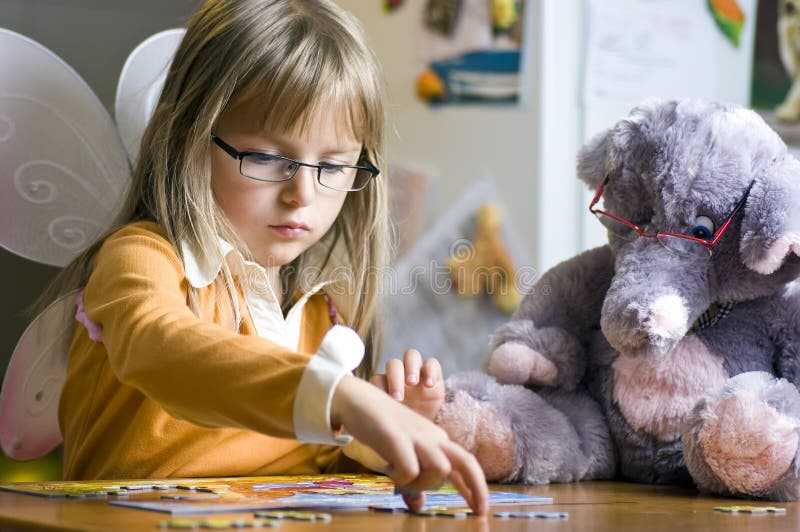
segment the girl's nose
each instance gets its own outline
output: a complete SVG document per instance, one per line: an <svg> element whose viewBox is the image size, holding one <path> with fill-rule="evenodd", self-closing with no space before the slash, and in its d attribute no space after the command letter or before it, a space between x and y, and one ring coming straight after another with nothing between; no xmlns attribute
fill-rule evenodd
<svg viewBox="0 0 800 532"><path fill-rule="evenodd" d="M300 166L292 179L284 183L281 193L281 199L288 204L300 207L310 205L314 200L316 192L317 169L304 166Z"/></svg>

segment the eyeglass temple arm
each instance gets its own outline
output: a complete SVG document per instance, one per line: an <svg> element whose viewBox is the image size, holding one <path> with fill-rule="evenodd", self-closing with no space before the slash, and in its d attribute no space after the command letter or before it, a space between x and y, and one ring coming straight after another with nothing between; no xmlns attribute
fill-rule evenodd
<svg viewBox="0 0 800 532"><path fill-rule="evenodd" d="M744 206L751 190L755 183L755 179L753 179L748 186L742 198L736 206L731 214L725 222L715 233L714 239L709 243L713 246L719 241L738 213Z"/></svg>
<svg viewBox="0 0 800 532"><path fill-rule="evenodd" d="M236 159L240 159L241 153L226 143L215 134L211 132L211 138L213 142L214 142L227 153L232 157Z"/></svg>
<svg viewBox="0 0 800 532"><path fill-rule="evenodd" d="M609 180L609 176L607 175L598 188L592 200L589 205L589 210L592 214L596 213L594 207L599 201Z"/></svg>

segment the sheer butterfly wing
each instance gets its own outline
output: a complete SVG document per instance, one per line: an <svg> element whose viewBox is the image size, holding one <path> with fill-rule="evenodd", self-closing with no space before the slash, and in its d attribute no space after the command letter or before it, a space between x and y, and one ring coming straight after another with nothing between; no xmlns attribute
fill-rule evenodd
<svg viewBox="0 0 800 532"><path fill-rule="evenodd" d="M169 29L151 36L134 49L128 58L120 75L115 102L115 116L118 128L131 161L136 161L142 136L146 125L153 113L163 86L168 69L177 48L185 33L185 29Z"/></svg>
<svg viewBox="0 0 800 532"><path fill-rule="evenodd" d="M130 181L128 160L114 123L96 96L75 71L54 54L36 42L8 30L0 30L0 245L20 256L51 265L64 266L103 233L120 213L120 207Z"/></svg>
<svg viewBox="0 0 800 532"><path fill-rule="evenodd" d="M126 190L130 183L130 168L125 148L111 118L89 87L66 63L38 43L11 31L0 29L0 245L19 255L36 261L59 266L65 265L106 231L120 214ZM0 444L7 455L18 460L32 459L47 453L62 441L58 423L58 404L66 373L66 357L75 326L75 292L58 299L32 322L17 344L0 390ZM138 137L152 112L151 108L140 115ZM162 71L174 51L174 44L173 48L157 71Z"/></svg>
<svg viewBox="0 0 800 532"><path fill-rule="evenodd" d="M16 460L30 460L47 453L61 443L62 439L58 423L58 404L66 373L66 355L73 335L75 320L75 300L77 292L71 292L54 302L28 326L18 343L6 372L0 396L0 443L5 454Z"/></svg>
<svg viewBox="0 0 800 532"><path fill-rule="evenodd" d="M118 215L130 178L127 156L111 118L93 92L75 71L49 50L34 41L8 30L0 29L0 245L27 259L63 267L109 228ZM66 355L75 322L75 299L73 295L56 301L28 327L16 347L4 379L0 400L0 443L7 454L16 459L31 459L47 452L61 441L57 418L58 401L66 372Z"/></svg>

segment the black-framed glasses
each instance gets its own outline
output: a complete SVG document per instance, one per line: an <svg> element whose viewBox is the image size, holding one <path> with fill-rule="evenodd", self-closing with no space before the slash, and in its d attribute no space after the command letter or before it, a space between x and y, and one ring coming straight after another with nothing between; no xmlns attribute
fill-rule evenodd
<svg viewBox="0 0 800 532"><path fill-rule="evenodd" d="M211 138L218 146L233 158L239 160L239 171L245 177L259 181L268 182L281 182L291 180L302 166L316 169L317 180L320 185L338 191L358 191L363 189L379 174L379 170L367 158L366 150L362 149L357 165L340 165L328 163L313 164L301 162L287 157L260 152L240 152L212 133Z"/></svg>
<svg viewBox="0 0 800 532"><path fill-rule="evenodd" d="M607 211L595 208L595 205L600 201L610 177L606 177L598 189L589 206L589 211L596 216L603 225L613 233L628 241L638 237L655 238L665 248L677 254L710 257L715 247L731 224L736 215L744 206L755 181L750 182L742 197L724 223L715 231L701 222L693 231L697 236L665 231L659 231L655 233L648 233L632 222ZM711 224L710 218L706 223Z"/></svg>

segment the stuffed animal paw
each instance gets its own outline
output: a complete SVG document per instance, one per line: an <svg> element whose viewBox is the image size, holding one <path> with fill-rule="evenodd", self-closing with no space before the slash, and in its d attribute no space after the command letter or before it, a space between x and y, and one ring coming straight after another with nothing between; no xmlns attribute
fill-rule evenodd
<svg viewBox="0 0 800 532"><path fill-rule="evenodd" d="M451 376L446 383L448 390L445 403L437 415L436 422L447 431L449 436L474 454L490 481L535 484L606 478L611 478L615 470L615 457L606 423L598 405L583 392L539 394L522 386L499 384L487 375L477 372L467 372Z"/></svg>
<svg viewBox="0 0 800 532"><path fill-rule="evenodd" d="M487 363L487 371L501 383L556 387L572 390L582 376L585 367L583 347L571 333L559 327L536 327L531 320L515 319L500 327L494 334L491 342L492 350Z"/></svg>
<svg viewBox="0 0 800 532"><path fill-rule="evenodd" d="M682 437L689 470L700 488L707 492L780 500L796 500L800 490L794 471L799 467L797 456L800 424L800 394L795 386L784 379L778 379L766 372L750 372L741 374L729 380L724 387L707 394L698 404L687 421Z"/></svg>

